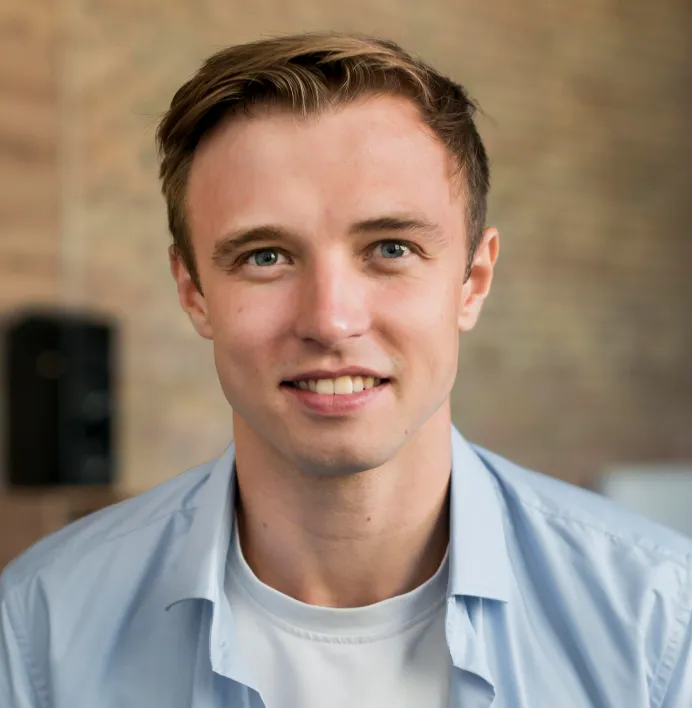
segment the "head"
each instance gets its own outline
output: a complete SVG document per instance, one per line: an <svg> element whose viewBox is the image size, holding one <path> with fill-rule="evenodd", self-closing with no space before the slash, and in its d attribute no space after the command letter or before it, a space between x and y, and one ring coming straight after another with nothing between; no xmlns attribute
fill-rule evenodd
<svg viewBox="0 0 692 708"><path fill-rule="evenodd" d="M236 418L236 434L267 446L291 463L313 474L344 474L378 467L396 456L410 439L430 425L449 426L449 398L457 370L459 333L473 328L489 289L498 248L497 231L484 227L489 176L487 156L474 123L475 106L463 88L390 42L360 36L322 33L271 39L225 49L210 58L176 94L156 133L161 155L161 176L173 241L169 254L181 304L201 336L212 340L219 380ZM341 387L370 387L369 376L377 381L372 390L340 398Z"/></svg>

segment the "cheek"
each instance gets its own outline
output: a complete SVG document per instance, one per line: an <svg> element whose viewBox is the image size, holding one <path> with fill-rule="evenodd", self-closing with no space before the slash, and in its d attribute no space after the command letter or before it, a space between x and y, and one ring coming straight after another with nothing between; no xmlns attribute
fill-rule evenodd
<svg viewBox="0 0 692 708"><path fill-rule="evenodd" d="M276 298L267 298L260 289L245 289L242 293L228 287L225 292L216 294L209 302L209 318L213 329L215 346L220 361L231 359L239 364L257 361L271 353L273 344L280 335L285 326L281 308L276 308Z"/></svg>
<svg viewBox="0 0 692 708"><path fill-rule="evenodd" d="M378 309L382 317L381 321L391 327L391 339L395 350L400 349L405 369L421 368L427 372L426 378L432 380L447 374L448 370L456 372L459 339L458 324L458 298L456 290L439 279L428 279L419 286L396 289L380 294Z"/></svg>
<svg viewBox="0 0 692 708"><path fill-rule="evenodd" d="M449 278L441 277L429 277L414 284L409 283L377 294L375 301L385 308L385 312L389 312L413 335L432 338L438 341L450 333L454 334L457 330L458 306L458 296L454 287L447 282Z"/></svg>

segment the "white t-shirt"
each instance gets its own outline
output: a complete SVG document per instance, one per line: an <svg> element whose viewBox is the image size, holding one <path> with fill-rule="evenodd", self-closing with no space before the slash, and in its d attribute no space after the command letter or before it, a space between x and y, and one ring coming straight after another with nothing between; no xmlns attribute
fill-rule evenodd
<svg viewBox="0 0 692 708"><path fill-rule="evenodd" d="M257 578L243 557L236 527L231 545L227 589L238 633L239 646L266 708L439 708L447 707L452 663L445 639L445 603L448 573L447 553L435 575L413 591L369 606L356 608L330 608L307 605L271 588Z"/></svg>

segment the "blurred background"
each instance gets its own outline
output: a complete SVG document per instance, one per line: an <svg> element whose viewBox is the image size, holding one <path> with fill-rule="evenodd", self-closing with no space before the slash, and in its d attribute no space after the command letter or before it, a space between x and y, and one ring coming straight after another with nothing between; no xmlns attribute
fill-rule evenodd
<svg viewBox="0 0 692 708"><path fill-rule="evenodd" d="M0 468L0 544L7 559L37 537L98 506L137 493L220 453L232 437L230 410L218 386L209 344L199 339L180 310L167 262L168 237L153 140L155 127L173 93L207 55L223 46L277 33L322 29L356 30L390 37L464 84L485 110L479 125L492 159L490 222L501 229L502 251L492 293L477 330L462 339L459 375L453 398L454 419L466 437L526 466L616 496L637 507L665 494L653 516L692 534L692 217L692 4L687 0L583 0L578 3L499 0L252 0L3 0L0 10L0 311L9 332L19 313L48 307L87 317L111 333L97 344L107 365L94 389L108 387L108 405L91 395L90 412L109 410L105 468L91 458L91 479L75 474L27 490L12 483L7 453ZM12 404L33 412L38 404L18 384L17 370L6 367L2 386L3 449L7 450ZM14 352L15 366L59 379L60 365L26 347ZM45 454L51 445L32 431L29 444Z"/></svg>

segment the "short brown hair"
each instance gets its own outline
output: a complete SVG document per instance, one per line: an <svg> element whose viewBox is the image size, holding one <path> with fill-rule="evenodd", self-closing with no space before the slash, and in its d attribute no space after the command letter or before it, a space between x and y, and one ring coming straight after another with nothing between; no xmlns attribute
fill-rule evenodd
<svg viewBox="0 0 692 708"><path fill-rule="evenodd" d="M194 76L178 89L157 129L156 138L161 160L160 176L168 213L168 221L174 244L197 288L201 289L185 212L186 185L194 153L201 140L223 120L235 114L249 114L255 105L280 105L303 117L317 113L329 107L342 107L366 95L396 95L408 98L417 106L422 119L448 149L467 197L466 225L469 237L467 275L485 224L489 173L488 158L474 121L477 106L461 85L444 76L391 41L355 34L321 32L270 38L227 48L208 58Z"/></svg>

